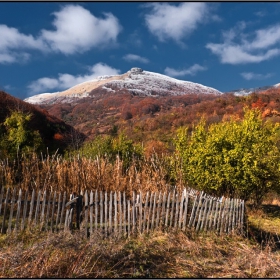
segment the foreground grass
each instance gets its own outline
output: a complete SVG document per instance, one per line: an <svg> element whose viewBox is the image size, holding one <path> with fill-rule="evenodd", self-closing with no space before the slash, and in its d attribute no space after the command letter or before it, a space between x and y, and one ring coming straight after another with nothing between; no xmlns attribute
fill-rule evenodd
<svg viewBox="0 0 280 280"><path fill-rule="evenodd" d="M43 233L37 232L31 233L26 232L18 235L4 236L0 237L0 278L69 278L76 278L80 277L87 278L175 278L192 277L198 278L215 277L240 277L244 278L253 277L278 277L280 273L280 253L273 242L268 242L265 246L256 242L252 239L234 235L230 236L218 236L213 233L195 233L191 231L185 233L181 232L156 232L148 234L144 234L128 238L118 239L114 238L104 239L97 235L90 240L84 239L80 233Z"/></svg>

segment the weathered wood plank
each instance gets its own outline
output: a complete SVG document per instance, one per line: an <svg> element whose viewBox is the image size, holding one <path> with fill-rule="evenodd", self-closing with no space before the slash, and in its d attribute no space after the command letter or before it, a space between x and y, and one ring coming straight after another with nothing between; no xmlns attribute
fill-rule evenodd
<svg viewBox="0 0 280 280"><path fill-rule="evenodd" d="M58 224L60 216L61 202L61 193L59 193L58 202L57 212L56 217L56 223L55 227L57 231L58 229ZM74 197L75 196L72 196L72 200ZM71 208L72 210L72 205L70 206Z"/></svg>
<svg viewBox="0 0 280 280"><path fill-rule="evenodd" d="M51 219L51 231L53 231L53 227L54 217L54 212L56 204L56 196L57 194L55 190L53 200L52 210Z"/></svg>
<svg viewBox="0 0 280 280"><path fill-rule="evenodd" d="M166 194L164 191L162 205L162 209L160 219L160 226L164 225L165 218L166 202Z"/></svg>
<svg viewBox="0 0 280 280"><path fill-rule="evenodd" d="M178 228L181 229L182 225L182 219L183 213L184 201L185 197L184 196L185 194L183 190L181 197L181 199L179 207L179 217L178 224Z"/></svg>
<svg viewBox="0 0 280 280"><path fill-rule="evenodd" d="M89 208L90 212L90 238L92 238L93 232L93 209L94 197L93 197L94 195L92 190L90 193L90 210Z"/></svg>
<svg viewBox="0 0 280 280"><path fill-rule="evenodd" d="M193 205L190 218L188 225L188 227L192 227L191 226L193 222L193 220L195 216L195 211L198 197L197 194L194 199Z"/></svg>
<svg viewBox="0 0 280 280"><path fill-rule="evenodd" d="M111 234L112 230L112 207L113 199L112 190L110 193L110 197L109 212L109 231Z"/></svg>
<svg viewBox="0 0 280 280"><path fill-rule="evenodd" d="M89 208L89 204L88 193L86 189L84 196L85 204L85 209L84 213L85 211L84 226L84 232L86 239L88 236L88 218Z"/></svg>
<svg viewBox="0 0 280 280"><path fill-rule="evenodd" d="M114 214L114 231L115 235L116 235L118 231L117 228L118 224L117 223L117 195L115 190L114 195L114 211L115 209Z"/></svg>
<svg viewBox="0 0 280 280"><path fill-rule="evenodd" d="M204 229L206 231L211 228L211 224L213 219L213 211L214 203L214 199L210 199L209 208L208 215L207 213L206 221Z"/></svg>
<svg viewBox="0 0 280 280"><path fill-rule="evenodd" d="M26 189L24 200L24 205L22 218L21 225L21 230L24 230L25 226L25 222L27 210L28 200L28 192Z"/></svg>
<svg viewBox="0 0 280 280"><path fill-rule="evenodd" d="M223 231L224 227L225 216L227 205L228 199L226 198L224 202L224 204L222 210L220 222L220 230L219 228L220 235Z"/></svg>
<svg viewBox="0 0 280 280"><path fill-rule="evenodd" d="M209 199L205 199L204 210L202 216L200 228L200 230L203 230L204 223L205 225L207 222L207 221L206 217L207 219L207 214Z"/></svg>
<svg viewBox="0 0 280 280"><path fill-rule="evenodd" d="M174 229L177 229L178 220L179 210L180 197L178 192L176 195L176 206L175 210L174 225Z"/></svg>
<svg viewBox="0 0 280 280"><path fill-rule="evenodd" d="M40 217L41 229L42 231L44 224L45 211L46 199L46 189L43 194L42 208Z"/></svg>
<svg viewBox="0 0 280 280"><path fill-rule="evenodd" d="M215 201L215 207L216 205L214 218L213 225L213 229L217 230L217 219L219 211L220 205L221 204L220 201Z"/></svg>
<svg viewBox="0 0 280 280"><path fill-rule="evenodd" d="M100 232L102 232L103 226L103 194L100 190Z"/></svg>
<svg viewBox="0 0 280 280"><path fill-rule="evenodd" d="M130 236L130 231L131 233L130 227L131 229L130 213L130 200L127 200L127 207L128 221L128 236Z"/></svg>
<svg viewBox="0 0 280 280"><path fill-rule="evenodd" d="M0 196L0 214L1 216L1 211L3 202L4 188L4 186L2 186Z"/></svg>
<svg viewBox="0 0 280 280"><path fill-rule="evenodd" d="M150 227L151 222L150 224L152 209L153 203L154 193L151 193L150 199L150 203L148 211L147 220L147 232L148 232L151 226Z"/></svg>
<svg viewBox="0 0 280 280"><path fill-rule="evenodd" d="M39 215L40 207L41 191L40 189L37 196L37 198L35 212L34 223L35 227L37 224L37 220Z"/></svg>
<svg viewBox="0 0 280 280"><path fill-rule="evenodd" d="M22 196L22 192L20 188L17 202L17 206L16 221L14 230L16 233L19 227L19 222L21 210L21 204Z"/></svg>
<svg viewBox="0 0 280 280"><path fill-rule="evenodd" d="M187 192L186 195L184 208L183 221L182 230L185 230L186 228L187 219L188 209L188 205L189 195Z"/></svg>
<svg viewBox="0 0 280 280"><path fill-rule="evenodd" d="M146 193L146 198L144 208L144 214L142 228L142 232L144 232L146 228L147 220L148 205L149 197L149 192Z"/></svg>
<svg viewBox="0 0 280 280"><path fill-rule="evenodd" d="M152 229L153 231L154 227L155 216L155 212L157 201L157 192L155 192L154 197L153 209L152 214L151 231Z"/></svg>
<svg viewBox="0 0 280 280"><path fill-rule="evenodd" d="M124 191L123 193L123 211L124 209L123 214L123 229L125 235L126 233L126 211L127 213L126 204L126 196Z"/></svg>
<svg viewBox="0 0 280 280"><path fill-rule="evenodd" d="M119 231L120 235L122 231L122 202L121 197L121 193L119 190Z"/></svg>
<svg viewBox="0 0 280 280"><path fill-rule="evenodd" d="M135 191L133 191L132 206L132 231L135 232L135 225L136 219L135 215L136 217L135 212Z"/></svg>
<svg viewBox="0 0 280 280"><path fill-rule="evenodd" d="M65 210L66 200L66 192L64 192L63 196L63 200L62 205L60 218L59 220L58 229L60 229L60 228L63 224L63 218ZM77 215L78 217L78 213L77 211ZM77 224L78 226L78 221Z"/></svg>
<svg viewBox="0 0 280 280"><path fill-rule="evenodd" d="M104 200L104 220L105 232L105 236L107 236L108 228L108 202L107 191L105 191Z"/></svg>
<svg viewBox="0 0 280 280"><path fill-rule="evenodd" d="M3 218L2 224L1 233L4 233L5 227L5 222L7 214L8 203L10 191L10 188L8 188L6 193L6 197L4 203Z"/></svg>
<svg viewBox="0 0 280 280"><path fill-rule="evenodd" d="M168 227L168 220L169 216L170 204L170 198L171 194L169 191L167 201L166 212L165 223L165 227Z"/></svg>
<svg viewBox="0 0 280 280"><path fill-rule="evenodd" d="M160 212L161 208L161 205L162 195L160 191L159 195L156 212L157 213L156 216L156 221L155 228L157 229L159 225Z"/></svg>
<svg viewBox="0 0 280 280"><path fill-rule="evenodd" d="M173 214L175 202L175 191L174 189L172 199L172 203L170 215L170 227L172 227L172 223L174 214Z"/></svg>
<svg viewBox="0 0 280 280"><path fill-rule="evenodd" d="M200 202L199 207L197 212L199 212L198 218L196 226L196 231L200 230L199 229L200 224L202 216L202 215L206 201L206 199L204 196Z"/></svg>
<svg viewBox="0 0 280 280"><path fill-rule="evenodd" d="M95 230L97 230L98 226L98 193L96 189L95 194Z"/></svg>
<svg viewBox="0 0 280 280"><path fill-rule="evenodd" d="M143 216L142 209L142 193L140 190L139 195L139 231L141 234L142 230L142 214Z"/></svg>
<svg viewBox="0 0 280 280"><path fill-rule="evenodd" d="M64 227L64 232L68 231L69 229L69 219L70 209L67 209L66 212L65 220Z"/></svg>
<svg viewBox="0 0 280 280"><path fill-rule="evenodd" d="M240 231L241 229L241 234L243 234L244 220L245 205L244 199L243 201L242 199L241 206L241 226Z"/></svg>
<svg viewBox="0 0 280 280"><path fill-rule="evenodd" d="M15 200L16 192L16 188L14 188L12 197L11 201L10 214L8 226L7 233L11 233L12 221L14 208Z"/></svg>

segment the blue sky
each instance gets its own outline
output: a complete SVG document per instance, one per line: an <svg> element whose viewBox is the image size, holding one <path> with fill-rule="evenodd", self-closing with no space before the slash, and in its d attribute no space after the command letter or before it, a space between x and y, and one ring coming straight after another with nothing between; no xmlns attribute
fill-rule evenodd
<svg viewBox="0 0 280 280"><path fill-rule="evenodd" d="M255 87L280 83L280 3L250 2L194 2L75 2L24 2L0 2L0 89L22 99L35 94L60 91L79 83L103 75L119 74L127 72L131 67L140 67L145 70L164 74L180 79L199 83L213 87L223 92L240 88Z"/></svg>

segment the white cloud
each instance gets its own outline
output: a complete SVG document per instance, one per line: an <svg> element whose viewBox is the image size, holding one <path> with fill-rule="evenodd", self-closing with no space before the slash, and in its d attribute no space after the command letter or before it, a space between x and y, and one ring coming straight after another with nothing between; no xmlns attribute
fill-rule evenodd
<svg viewBox="0 0 280 280"><path fill-rule="evenodd" d="M9 27L6 25L1 24L0 27L1 40L0 41L0 63L11 63L21 61L25 61L29 59L30 55L25 51L29 49L42 50L42 51L46 50L46 45L41 39L37 39L30 35L21 34L16 28Z"/></svg>
<svg viewBox="0 0 280 280"><path fill-rule="evenodd" d="M206 3L202 3L196 2L192 3L181 3L176 6L172 4L164 3L155 3L145 5L153 9L149 13L145 15L145 21L148 28L151 33L158 37L159 41L164 41L167 39L172 39L180 43L183 37L187 36L193 32L197 28L198 24L204 21L208 13L208 8Z"/></svg>
<svg viewBox="0 0 280 280"><path fill-rule="evenodd" d="M27 60L31 55L26 51L37 50L47 52L55 51L65 54L81 53L87 51L92 48L97 47L111 46L116 43L118 34L119 34L122 28L117 19L112 13L104 13L103 18L98 18L93 15L87 10L81 6L72 4L63 7L60 11L53 13L55 18L53 22L55 29L54 31L42 29L37 37L29 34L28 35L21 33L18 29L4 25L0 25L0 32L1 36L0 45L0 63L13 63Z"/></svg>
<svg viewBox="0 0 280 280"><path fill-rule="evenodd" d="M244 79L249 80L261 80L269 78L274 75L271 73L265 74L261 74L250 72L245 72L241 73L241 75Z"/></svg>
<svg viewBox="0 0 280 280"><path fill-rule="evenodd" d="M69 5L64 7L58 12L53 13L55 17L53 24L56 30L55 31L43 30L41 32L41 36L50 46L52 50L59 51L66 54L72 54L76 52L83 52L95 47L115 43L118 35L122 28L117 19L112 13L104 13L104 18L98 18L91 14L89 11L82 7L77 5Z"/></svg>
<svg viewBox="0 0 280 280"><path fill-rule="evenodd" d="M124 56L123 55L123 59L130 62L135 62L133 61L138 62L145 63L149 63L149 60L147 58L139 56L139 55L132 54L128 54Z"/></svg>
<svg viewBox="0 0 280 280"><path fill-rule="evenodd" d="M208 68L198 65L200 64L194 64L194 65L188 68L189 69L177 70L172 68L166 67L164 71L165 74L172 77L176 77L189 75L193 76L197 74L197 72L202 71L208 70L206 69Z"/></svg>
<svg viewBox="0 0 280 280"><path fill-rule="evenodd" d="M98 63L89 68L89 73L82 75L76 75L76 76L66 73L60 73L57 78L52 78L46 77L40 78L35 81L31 82L28 87L29 91L29 95L33 95L52 90L64 90L74 86L81 83L95 79L99 76L110 75L116 75L120 73L120 70L114 68L107 65L103 63Z"/></svg>
<svg viewBox="0 0 280 280"><path fill-rule="evenodd" d="M227 32L224 32L224 42L219 44L215 43L208 43L205 47L211 50L213 54L217 55L222 63L234 64L257 63L270 59L276 56L280 55L280 24L276 25L263 29L257 30L252 34L247 34L243 32L246 26L244 23L241 27L232 29ZM255 37L251 40L247 39L251 36ZM240 43L235 41L240 40Z"/></svg>

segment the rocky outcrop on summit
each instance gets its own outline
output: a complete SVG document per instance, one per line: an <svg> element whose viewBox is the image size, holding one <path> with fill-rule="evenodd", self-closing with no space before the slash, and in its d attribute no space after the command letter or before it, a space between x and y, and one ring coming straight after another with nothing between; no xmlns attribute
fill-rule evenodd
<svg viewBox="0 0 280 280"><path fill-rule="evenodd" d="M158 73L146 71L140 68L135 67L122 75L108 76L101 76L93 80L79 84L65 91L53 93L47 93L36 95L24 100L27 102L35 104L54 104L58 102L63 103L71 103L76 99L90 96L92 92L98 88L105 90L108 92L117 92L125 89L134 95L143 96L175 96L189 94L212 94L219 95L223 93L213 88L196 83L175 79Z"/></svg>

